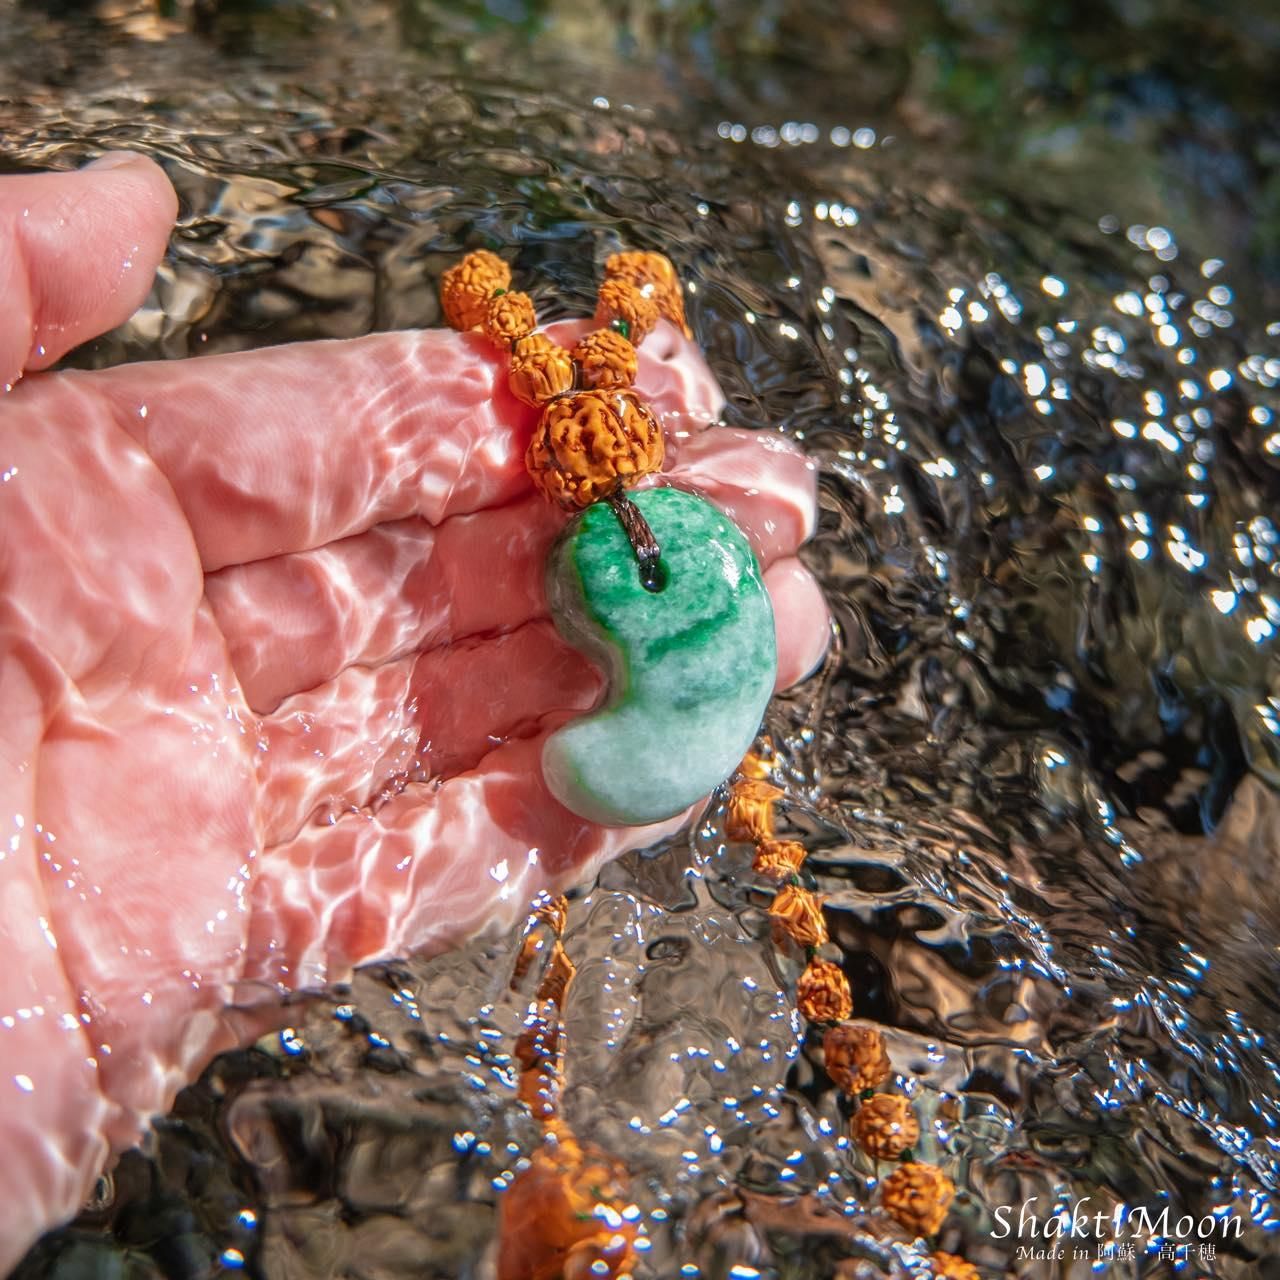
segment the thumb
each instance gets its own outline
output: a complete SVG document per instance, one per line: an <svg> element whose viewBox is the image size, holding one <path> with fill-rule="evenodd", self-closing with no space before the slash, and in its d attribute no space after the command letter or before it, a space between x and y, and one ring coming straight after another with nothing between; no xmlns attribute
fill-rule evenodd
<svg viewBox="0 0 1280 1280"><path fill-rule="evenodd" d="M146 297L176 215L176 197L165 175L153 161L131 152L112 152L79 171L0 178L0 391L17 382L23 372L46 368L76 345L123 322Z"/></svg>

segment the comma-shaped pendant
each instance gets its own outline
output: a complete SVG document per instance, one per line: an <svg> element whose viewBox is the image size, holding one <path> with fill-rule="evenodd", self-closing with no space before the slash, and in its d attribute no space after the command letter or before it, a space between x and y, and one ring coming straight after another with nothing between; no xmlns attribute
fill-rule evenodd
<svg viewBox="0 0 1280 1280"><path fill-rule="evenodd" d="M544 776L555 797L579 816L606 825L642 825L673 817L711 791L730 775L753 741L775 684L777 663L772 605L758 564L744 534L722 513L703 499L671 487L631 494L661 547L659 591L646 590L620 519L608 504L598 502L575 518L551 553L547 570L548 598L556 625L569 642L597 661L610 678L606 701L599 709L568 724L549 737L542 758Z"/></svg>

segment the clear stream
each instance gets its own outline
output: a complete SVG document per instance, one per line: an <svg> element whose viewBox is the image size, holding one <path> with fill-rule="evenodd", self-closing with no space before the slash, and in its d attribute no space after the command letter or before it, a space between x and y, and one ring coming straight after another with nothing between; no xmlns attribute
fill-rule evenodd
<svg viewBox="0 0 1280 1280"><path fill-rule="evenodd" d="M963 1191L939 1243L995 1275L1280 1277L1280 665L1280 286L1276 110L1266 88L1280 25L1263 7L1120 4L655 3L198 3L164 9L110 0L95 5L0 6L0 169L75 165L104 147L142 148L164 163L183 200L180 222L150 302L128 326L72 356L92 366L439 323L434 280L477 235L513 256L546 315L589 311L598 261L622 245L666 251L691 283L691 322L729 396L732 422L791 434L823 464L821 530L807 552L838 620L839 640L822 672L771 708L767 723L789 783L788 824L804 833L861 1016L879 1020L927 1130L919 1154L944 1165ZM217 1061L70 1226L47 1237L16 1272L23 1279L209 1277L238 1269L273 1280L490 1277L499 1193L538 1134L515 1100L510 1055L524 1006L505 984L519 946L515 936L360 974L351 987L300 1005L292 1032ZM723 844L717 813L666 849L627 855L574 897L566 943L580 970L569 1009L567 1119L629 1164L649 1243L640 1277L905 1277L919 1257L872 1206L874 1170L848 1149L839 1101L793 1010L795 965L774 950L746 848ZM1152 1216L1239 1219L1236 1231L1139 1242L1133 1257L1018 1258L1017 1210L1033 1196L1041 1216L1089 1197L1086 1213L1142 1204Z"/></svg>

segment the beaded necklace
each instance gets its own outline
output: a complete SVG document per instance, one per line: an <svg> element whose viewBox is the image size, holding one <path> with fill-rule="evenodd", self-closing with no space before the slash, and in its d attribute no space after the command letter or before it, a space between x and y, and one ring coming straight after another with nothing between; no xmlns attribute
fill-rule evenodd
<svg viewBox="0 0 1280 1280"><path fill-rule="evenodd" d="M509 357L508 386L519 400L541 411L525 457L535 487L575 518L549 562L547 595L560 630L607 662L627 647L628 611L640 611L642 628L652 632L657 611L683 607L667 590L707 593L706 564L689 559L689 544L707 537L733 558L742 598L717 600L722 615L747 624L721 628L714 638L719 664L751 687L730 724L713 724L710 775L705 766L658 796L617 795L604 772L583 781L581 757L548 744L543 771L552 793L580 816L608 823L638 823L674 815L731 776L725 836L755 846L753 870L778 886L769 909L777 937L802 947L807 959L796 989L797 1009L822 1036L823 1067L853 1106L849 1136L874 1160L898 1163L879 1184L882 1211L919 1239L939 1232L956 1194L945 1172L914 1157L921 1129L907 1097L881 1089L893 1073L882 1031L872 1023L851 1021L853 995L841 965L820 955L830 942L821 901L800 877L807 851L802 842L776 837L775 808L782 795L766 757L746 749L755 738L776 672L771 613L755 561L741 534L722 516L697 511L698 521L665 521L675 538L660 542L645 512L662 510L649 491L646 511L625 490L661 468L664 452L661 425L635 388L638 347L663 316L690 338L678 279L670 261L657 253L623 252L609 257L597 298L596 329L567 351L539 332L532 298L510 289L511 269L497 255L478 249L445 273L440 292L445 318L456 330L478 330ZM540 901L530 915L512 986L517 986L540 955L544 966L517 1049L519 1096L543 1128L545 1143L503 1196L499 1280L545 1280L627 1276L635 1262L636 1218L627 1212L625 1166L576 1139L558 1115L565 1043L562 1011L575 971L562 942L568 904L562 899ZM955 1255L936 1250L928 1257L932 1275L947 1280L979 1280L976 1267ZM604 721L626 707L631 690L612 689L605 709L574 724ZM705 699L688 722L703 738L718 709ZM610 595L628 576L640 587L620 602ZM618 545L628 546L637 574L620 569ZM583 566L593 559L606 561L604 574ZM682 500L710 509L701 499L682 494ZM612 527L592 514L611 511Z"/></svg>

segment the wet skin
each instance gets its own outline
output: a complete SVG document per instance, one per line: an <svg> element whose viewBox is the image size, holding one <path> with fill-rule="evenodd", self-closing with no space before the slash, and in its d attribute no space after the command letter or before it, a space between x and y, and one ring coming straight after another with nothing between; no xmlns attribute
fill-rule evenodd
<svg viewBox="0 0 1280 1280"><path fill-rule="evenodd" d="M74 1213L99 1172L213 1055L259 1030L280 993L342 978L354 964L411 951L436 951L514 919L535 891L582 881L606 858L674 829L684 817L641 829L604 828L576 818L548 795L538 761L547 735L600 699L602 675L558 635L547 614L542 566L564 518L532 492L521 462L533 415L508 394L499 361L480 340L443 331L405 332L89 373L41 373L74 345L125 320L144 298L172 226L176 200L158 167L128 159L115 167L0 181L0 386L0 554L0 937L6 956L0 992L0 1275L44 1228ZM665 420L671 484L698 490L747 531L778 619L779 684L795 682L822 656L829 623L815 583L793 555L814 521L813 470L777 436L711 427L721 396L695 348L664 327L643 348L639 384Z"/></svg>

